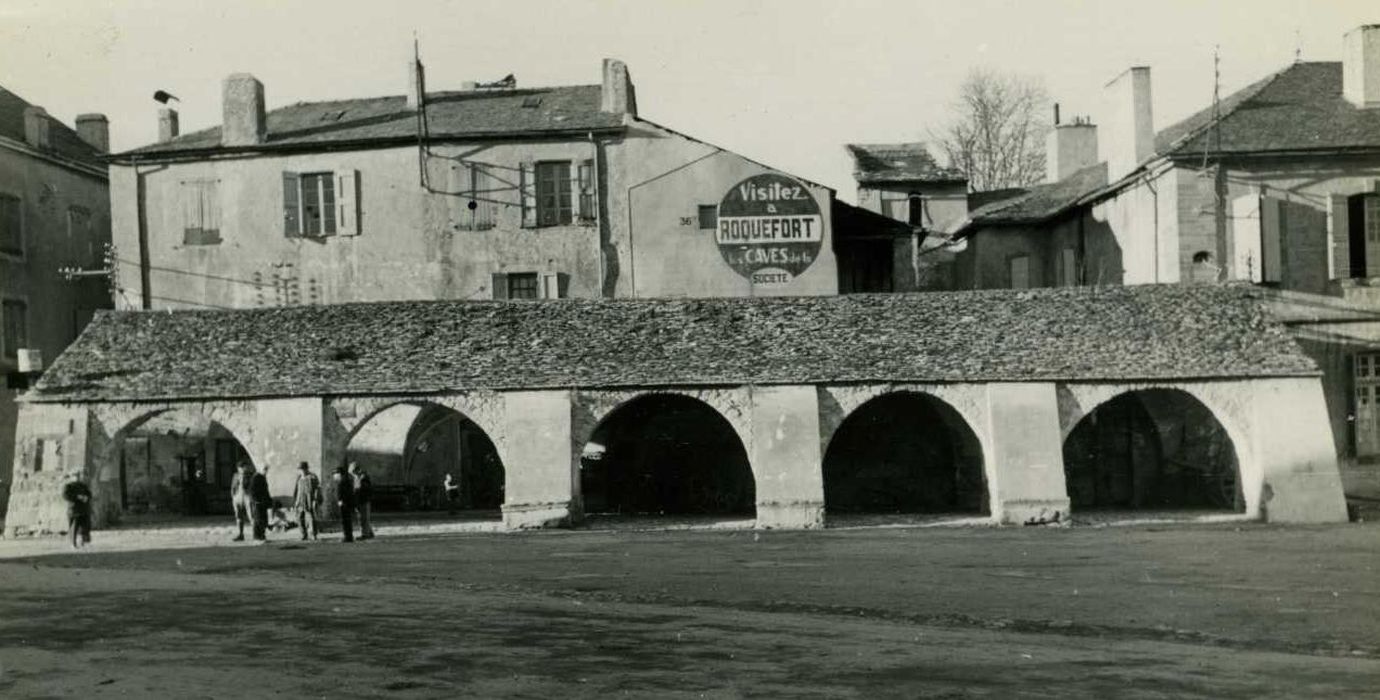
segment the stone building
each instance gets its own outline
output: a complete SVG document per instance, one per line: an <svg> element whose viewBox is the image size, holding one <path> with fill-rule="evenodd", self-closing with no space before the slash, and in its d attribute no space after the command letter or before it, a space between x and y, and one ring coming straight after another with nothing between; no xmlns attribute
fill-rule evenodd
<svg viewBox="0 0 1380 700"><path fill-rule="evenodd" d="M8 90L0 87L0 374L7 378L0 390L0 501L11 480L17 401L28 379L19 374L19 350L36 350L43 361L51 362L73 340L98 309L111 307L106 279L95 277L68 279L59 272L60 268L104 269L105 245L110 242L109 203L106 171L98 158L108 147L108 124L101 114L80 114L73 130Z"/></svg>
<svg viewBox="0 0 1380 700"><path fill-rule="evenodd" d="M491 464L461 464L499 500L501 523L510 528L570 525L593 513L716 515L759 527L814 527L851 516L946 515L1002 523L1060 522L1108 507L1290 522L1341 521L1346 515L1316 367L1265 313L1260 292L1248 286L1149 286L1136 287L758 298L516 301L413 301L164 313L104 312L56 362L21 404L19 474L6 527L9 535L61 530L65 525L59 486L69 473L81 475L96 487L98 523L121 517L129 484L120 456L129 437L154 420L215 423L269 474L270 489L280 498L291 492L294 464L337 465L379 417L396 408L464 415L491 445ZM1104 440L1102 425L1142 423L1157 439L1151 446Z"/></svg>
<svg viewBox="0 0 1380 700"><path fill-rule="evenodd" d="M1350 465L1380 459L1380 412L1374 387L1380 353L1380 295L1376 292L1380 269L1380 111L1380 26L1363 26L1346 34L1342 62L1296 62L1208 106L1181 122L1155 131L1151 110L1151 75L1148 66L1129 69L1106 86L1103 124L1080 120L1056 126L1049 138L1050 182L1013 192L974 210L956 232L967 246L954 260L955 289L1121 284L1250 282L1275 292L1274 309L1324 371L1328 407L1338 455ZM1347 470L1357 486L1380 496L1380 472L1368 467Z"/></svg>

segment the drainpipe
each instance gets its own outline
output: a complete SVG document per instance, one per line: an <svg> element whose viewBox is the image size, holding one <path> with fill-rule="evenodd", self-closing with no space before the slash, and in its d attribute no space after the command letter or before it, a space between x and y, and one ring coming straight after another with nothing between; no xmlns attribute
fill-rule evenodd
<svg viewBox="0 0 1380 700"><path fill-rule="evenodd" d="M140 268L139 272L141 301L141 309L146 310L151 309L151 268L148 234L145 174L141 172L137 156L132 163L136 178L136 209L139 261Z"/></svg>

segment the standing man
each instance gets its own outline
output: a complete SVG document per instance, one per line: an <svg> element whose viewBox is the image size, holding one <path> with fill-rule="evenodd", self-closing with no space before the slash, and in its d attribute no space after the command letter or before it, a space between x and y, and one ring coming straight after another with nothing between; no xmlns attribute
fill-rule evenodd
<svg viewBox="0 0 1380 700"><path fill-rule="evenodd" d="M348 470L353 479L354 494L361 532L360 539L372 539L374 535L371 523L372 484L370 477L356 462L349 462Z"/></svg>
<svg viewBox="0 0 1380 700"><path fill-rule="evenodd" d="M249 495L254 539L259 542L265 542L268 519L268 513L272 500L265 474L254 472L251 466Z"/></svg>
<svg viewBox="0 0 1380 700"><path fill-rule="evenodd" d="M81 480L79 472L72 472L67 483L63 486L63 496L68 504L67 511L72 548L77 549L91 541L90 533L91 525L91 504L92 494L88 486Z"/></svg>
<svg viewBox="0 0 1380 700"><path fill-rule="evenodd" d="M244 525L248 522L253 525L253 510L250 496L253 468L248 462L242 461L237 464L237 469L232 479L231 486L232 509L234 513L238 532L232 541L244 541Z"/></svg>
<svg viewBox="0 0 1380 700"><path fill-rule="evenodd" d="M443 487L448 506L448 512L451 516L456 514L460 496L460 486L453 478L451 474L447 473L444 478Z"/></svg>
<svg viewBox="0 0 1380 700"><path fill-rule="evenodd" d="M340 513L344 543L354 542L352 521L354 508L356 504L353 479L347 470L346 466L343 464L337 467L333 475L333 480L337 496L337 502Z"/></svg>
<svg viewBox="0 0 1380 700"><path fill-rule="evenodd" d="M308 539L308 526L310 526L310 538L315 541L318 536L317 519L318 509L322 500L320 484L318 477L310 471L308 462L303 461L299 463L299 476L294 487L294 506L297 512L297 517L303 542Z"/></svg>

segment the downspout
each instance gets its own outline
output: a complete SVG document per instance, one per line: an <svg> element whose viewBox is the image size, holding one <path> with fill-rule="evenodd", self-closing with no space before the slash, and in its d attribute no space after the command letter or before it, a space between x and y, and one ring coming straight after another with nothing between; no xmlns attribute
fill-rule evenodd
<svg viewBox="0 0 1380 700"><path fill-rule="evenodd" d="M599 264L599 288L601 297L613 297L612 291L606 288L608 276L608 266L606 258L606 250L608 246L608 237L603 214L604 202L604 189L601 185L602 162L600 156L600 145L592 130L586 134L592 148L593 177L594 196L593 200L596 231L598 237L597 248L597 257Z"/></svg>
<svg viewBox="0 0 1380 700"><path fill-rule="evenodd" d="M151 310L151 266L148 237L148 231L145 174L140 169L137 156L132 163L136 178L136 211L140 273L140 284L141 306L143 310Z"/></svg>

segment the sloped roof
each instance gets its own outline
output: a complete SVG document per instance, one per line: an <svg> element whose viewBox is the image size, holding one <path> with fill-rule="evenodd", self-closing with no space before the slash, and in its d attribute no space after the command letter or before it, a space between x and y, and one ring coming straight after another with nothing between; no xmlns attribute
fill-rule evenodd
<svg viewBox="0 0 1380 700"><path fill-rule="evenodd" d="M886 381L955 382L1316 376L1316 368L1279 326L1269 322L1254 288L1230 286L1143 286L806 297L512 302L392 302L260 309L157 312L101 312L41 378L25 400L90 402L461 391L484 389L769 384Z"/></svg>
<svg viewBox="0 0 1380 700"><path fill-rule="evenodd" d="M1224 98L1219 105L1220 119L1214 124L1211 105L1198 113L1160 132L1155 140L1159 155L1172 156L1202 155L1206 146L1210 151L1225 154L1265 152L1323 150L1380 149L1380 110L1357 108L1342 97L1342 62L1298 62Z"/></svg>
<svg viewBox="0 0 1380 700"><path fill-rule="evenodd" d="M1057 182L1032 186L1016 192L1010 197L986 204L970 213L969 219L976 223L996 225L1033 222L1047 220L1074 206L1085 195L1105 187L1108 183L1108 166L1103 162L1082 169Z"/></svg>
<svg viewBox="0 0 1380 700"><path fill-rule="evenodd" d="M1297 62L1223 98L1215 109L1211 105L1156 134L1155 145L1158 157L1202 157L1206 151L1214 155L1239 155L1263 153L1380 149L1380 109L1360 109L1342 98L1342 64L1338 62ZM1103 163L1100 178L1085 168L1059 182L1035 186L971 212L968 225L1037 223L1056 216L1109 184Z"/></svg>
<svg viewBox="0 0 1380 700"><path fill-rule="evenodd" d="M543 88L428 93L426 106L428 132L432 138L469 137L608 129L622 126L623 114L601 111L601 85L584 85ZM321 102L304 102L271 110L266 115L267 138L264 144L251 147L256 150L415 140L417 136L417 110L407 109L404 95ZM160 154L175 155L221 149L221 128L217 126L123 153L119 156Z"/></svg>
<svg viewBox="0 0 1380 700"><path fill-rule="evenodd" d="M99 158L101 153L80 138L75 131L49 115L49 137L50 151L56 155L105 169ZM0 86L0 136L26 143L24 112L32 104Z"/></svg>
<svg viewBox="0 0 1380 700"><path fill-rule="evenodd" d="M923 142L889 144L847 144L846 148L854 160L854 177L860 183L918 182L957 182L966 180L965 174L957 169L941 167L934 159Z"/></svg>
<svg viewBox="0 0 1380 700"><path fill-rule="evenodd" d="M833 239L836 244L852 238L874 236L907 236L914 233L914 229L908 224L869 210L834 199L831 203L831 221L833 232Z"/></svg>

